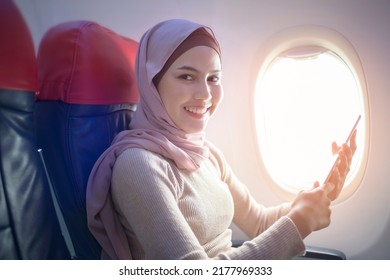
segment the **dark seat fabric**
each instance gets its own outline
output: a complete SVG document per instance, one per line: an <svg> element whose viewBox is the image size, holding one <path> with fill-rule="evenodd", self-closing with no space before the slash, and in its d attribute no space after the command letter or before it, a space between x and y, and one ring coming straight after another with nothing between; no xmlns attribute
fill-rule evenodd
<svg viewBox="0 0 390 280"><path fill-rule="evenodd" d="M35 114L39 146L43 149L43 154L50 178L75 250L75 257L81 259L100 259L101 248L89 231L87 225L85 201L86 187L90 171L97 159L111 143L116 134L128 127L138 99L138 94L134 74L134 66L138 43L122 36L94 22L78 21L63 23L52 28L46 33L41 42L38 53L40 92L37 98Z"/></svg>
<svg viewBox="0 0 390 280"><path fill-rule="evenodd" d="M50 193L47 180L37 150L36 138L33 117L35 101L35 93L38 88L37 63L30 33L19 11L12 1L0 0L0 144L0 259L66 259L70 257L60 230Z"/></svg>

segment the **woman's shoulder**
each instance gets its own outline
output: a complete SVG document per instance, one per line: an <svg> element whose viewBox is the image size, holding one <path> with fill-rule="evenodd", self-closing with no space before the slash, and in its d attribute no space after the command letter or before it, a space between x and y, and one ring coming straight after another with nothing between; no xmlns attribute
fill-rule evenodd
<svg viewBox="0 0 390 280"><path fill-rule="evenodd" d="M123 188L126 189L130 188L137 189L142 189L150 191L159 189L163 186L167 186L173 193L177 194L182 188L182 180L180 176L172 166L171 162L158 154L142 148L128 148L119 155L117 157L113 167L112 184L112 188L119 190Z"/></svg>
<svg viewBox="0 0 390 280"><path fill-rule="evenodd" d="M165 158L158 154L145 149L141 148L132 147L132 148L125 149L122 153L117 156L114 166L118 167L123 165L127 168L131 168L134 170L139 170L144 172L151 168L155 169L160 167L166 169L169 164Z"/></svg>
<svg viewBox="0 0 390 280"><path fill-rule="evenodd" d="M137 157L144 158L148 158L161 157L156 153L152 152L146 149L138 147L130 147L126 149L118 156L118 158L122 157L139 158Z"/></svg>

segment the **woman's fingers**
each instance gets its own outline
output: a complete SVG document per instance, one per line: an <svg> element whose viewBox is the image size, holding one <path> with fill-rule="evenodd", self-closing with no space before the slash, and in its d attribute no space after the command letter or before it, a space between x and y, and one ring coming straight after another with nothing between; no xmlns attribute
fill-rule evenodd
<svg viewBox="0 0 390 280"><path fill-rule="evenodd" d="M348 175L354 154L357 148L356 141L357 130L355 129L350 138L349 143L344 143L340 148L334 141L332 144L332 154L338 154L338 163L336 168L332 172L331 177L329 181L333 183L335 187L333 191L332 191L329 196L332 201L337 198L340 193Z"/></svg>
<svg viewBox="0 0 390 280"><path fill-rule="evenodd" d="M327 196L329 197L329 193L330 194L334 191L335 187L335 185L334 184L329 182L330 183L327 183L321 186L324 190Z"/></svg>
<svg viewBox="0 0 390 280"><path fill-rule="evenodd" d="M339 152L340 148L337 144L336 142L332 142L332 154L335 155Z"/></svg>

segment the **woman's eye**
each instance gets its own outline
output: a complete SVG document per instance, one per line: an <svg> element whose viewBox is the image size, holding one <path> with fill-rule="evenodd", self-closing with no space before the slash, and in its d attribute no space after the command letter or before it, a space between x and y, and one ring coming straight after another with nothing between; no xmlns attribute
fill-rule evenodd
<svg viewBox="0 0 390 280"><path fill-rule="evenodd" d="M208 80L211 82L216 83L218 83L220 81L220 77L218 76L211 76L211 78L210 76Z"/></svg>
<svg viewBox="0 0 390 280"><path fill-rule="evenodd" d="M192 76L188 75L189 74L185 74L178 77L183 80L189 81L193 80Z"/></svg>

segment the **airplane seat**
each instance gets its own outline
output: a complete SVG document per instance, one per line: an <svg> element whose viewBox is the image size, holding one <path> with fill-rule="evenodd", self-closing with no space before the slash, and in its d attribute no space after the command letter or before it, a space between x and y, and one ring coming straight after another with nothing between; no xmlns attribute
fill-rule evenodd
<svg viewBox="0 0 390 280"><path fill-rule="evenodd" d="M15 4L9 0L0 0L0 145L0 259L24 260L51 259L65 259L70 258L66 245L62 236L57 218L54 214L54 206L51 199L47 179L38 153L34 125L33 113L35 101L35 93L38 89L38 78L36 57L31 35L23 18Z"/></svg>
<svg viewBox="0 0 390 280"><path fill-rule="evenodd" d="M83 259L100 259L102 249L88 229L85 206L87 181L91 170L96 160L111 143L116 134L128 127L138 99L138 91L135 80L134 67L138 43L96 23L88 21L73 21L59 24L48 30L41 41L38 52L39 93L37 99L35 112L38 140L51 183L69 235L68 242L72 258Z"/></svg>

